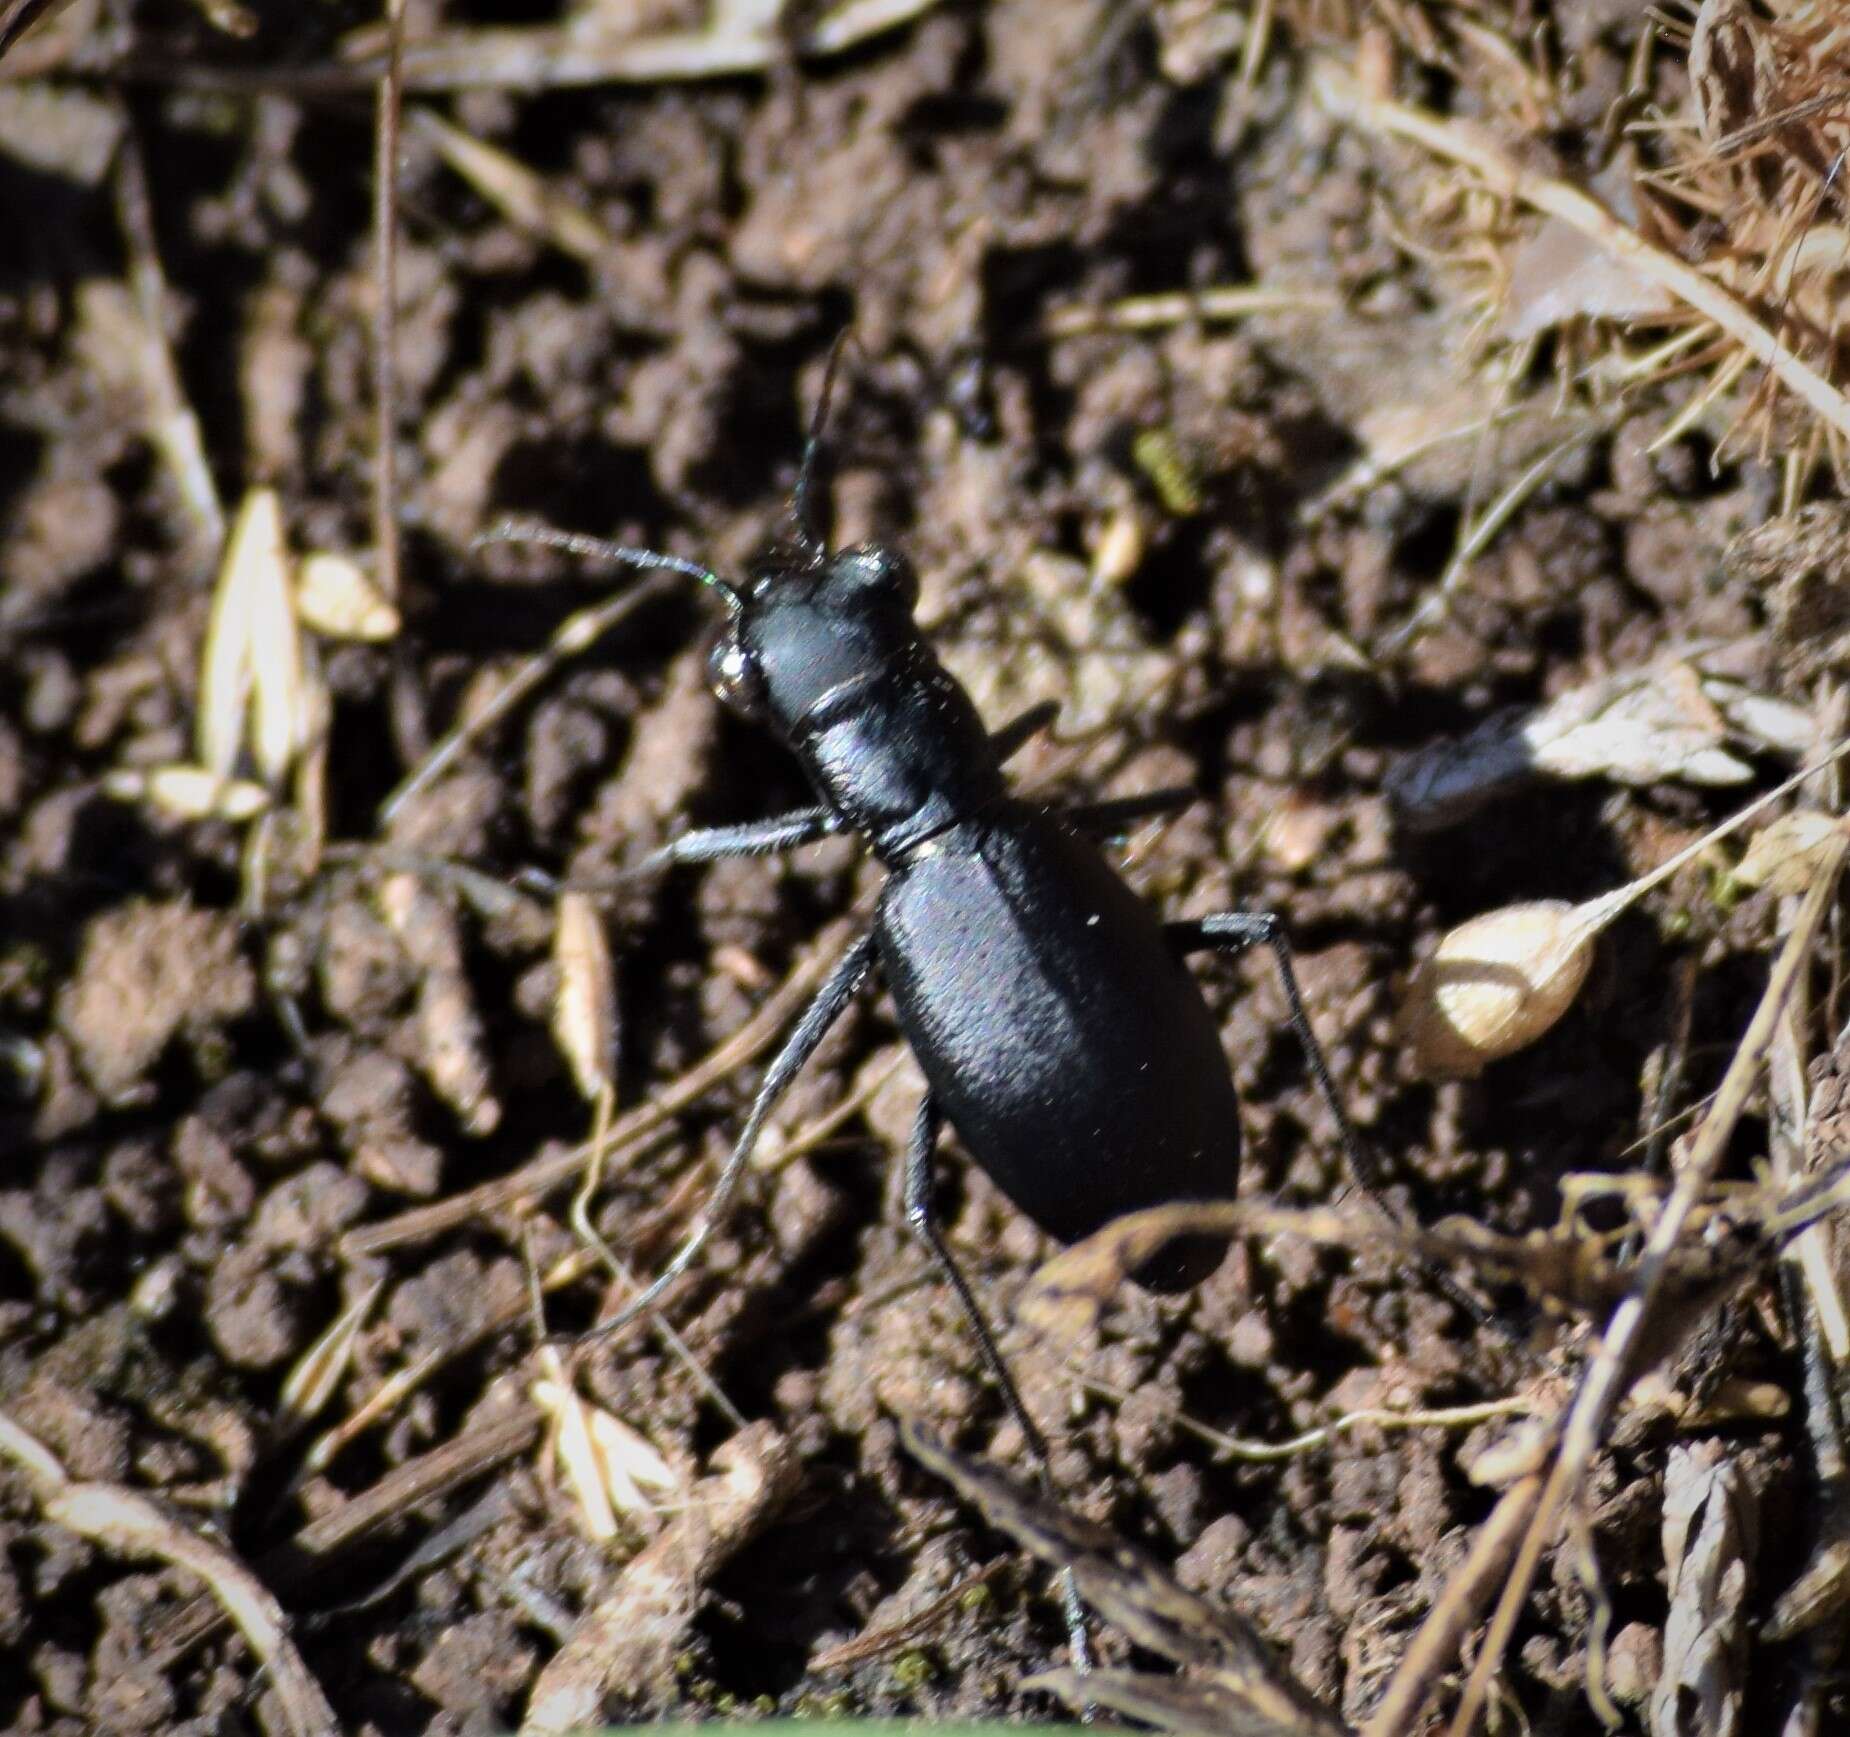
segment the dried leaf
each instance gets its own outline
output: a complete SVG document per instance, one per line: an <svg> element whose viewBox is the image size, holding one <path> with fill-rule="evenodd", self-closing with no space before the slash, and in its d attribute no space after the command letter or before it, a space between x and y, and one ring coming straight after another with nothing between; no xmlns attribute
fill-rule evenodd
<svg viewBox="0 0 1850 1737"><path fill-rule="evenodd" d="M298 564L296 579L296 607L302 624L326 638L380 643L392 639L400 631L401 619L395 606L386 598L360 563L348 556L327 552L308 553Z"/></svg>
<svg viewBox="0 0 1850 1737"><path fill-rule="evenodd" d="M1537 769L1565 779L1601 775L1636 786L1674 778L1701 785L1722 785L1747 781L1753 768L1723 747L1728 728L1721 712L1704 694L1700 678L1691 664L1679 658L1658 661L1646 669L1587 684L1535 713L1520 731Z"/></svg>
<svg viewBox="0 0 1850 1737"><path fill-rule="evenodd" d="M1759 749L1798 755L1811 746L1815 730L1809 711L1746 687L1725 672L1729 647L1707 645L1684 649L1646 666L1593 680L1528 713L1501 712L1459 740L1437 743L1401 759L1388 774L1387 787L1397 824L1414 831L1435 831L1460 823L1485 804L1543 776L1571 779L1602 776L1623 784L1644 785L1675 779L1707 787L1741 783L1754 771L1728 744L1742 740Z"/></svg>
<svg viewBox="0 0 1850 1737"><path fill-rule="evenodd" d="M1571 321L1585 319L1629 321L1661 317L1673 304L1666 290L1626 261L1614 256L1583 233L1556 219L1545 219L1535 232L1514 246L1508 262L1508 284L1497 328L1500 336L1519 343Z"/></svg>
<svg viewBox="0 0 1850 1737"><path fill-rule="evenodd" d="M1665 1473L1663 1537L1671 1605L1665 1626L1663 1668L1649 1708L1651 1737L1741 1737L1747 1598L1757 1541L1757 1510L1750 1482L1741 1475L1728 1442L1712 1440L1673 1447Z"/></svg>
<svg viewBox="0 0 1850 1737"><path fill-rule="evenodd" d="M612 1087L617 1045L615 989L612 962L602 922L591 899L583 893L567 891L559 900L556 919L554 957L560 975L551 1018L554 1036L571 1067L580 1092L589 1101Z"/></svg>
<svg viewBox="0 0 1850 1737"><path fill-rule="evenodd" d="M407 1058L423 1072L436 1092L456 1110L466 1130L480 1137L499 1125L501 1107L494 1093L485 1032L464 964L462 940L454 911L414 875L394 873L380 883L380 907L420 975L416 1018L408 1033L415 1049Z"/></svg>
<svg viewBox="0 0 1850 1737"><path fill-rule="evenodd" d="M1782 897L1803 894L1824 862L1833 840L1844 830L1844 820L1813 810L1800 810L1778 818L1754 836L1740 864L1733 870L1733 878L1751 887L1760 888Z"/></svg>
<svg viewBox="0 0 1850 1737"><path fill-rule="evenodd" d="M204 767L171 762L145 770L123 768L107 774L101 783L105 793L120 800L149 802L174 817L189 820L217 819L240 822L254 818L270 807L271 794L260 785L244 779L220 776Z"/></svg>

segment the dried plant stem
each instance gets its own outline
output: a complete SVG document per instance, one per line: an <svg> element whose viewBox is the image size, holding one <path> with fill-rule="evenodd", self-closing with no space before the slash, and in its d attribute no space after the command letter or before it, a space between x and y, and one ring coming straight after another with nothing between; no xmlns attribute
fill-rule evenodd
<svg viewBox="0 0 1850 1737"><path fill-rule="evenodd" d="M397 180L401 108L401 57L403 0L385 0L387 47L376 96L374 187L374 248L376 268L373 346L375 436L373 510L376 584L387 601L396 602L399 590L396 456Z"/></svg>
<svg viewBox="0 0 1850 1737"><path fill-rule="evenodd" d="M1692 1211L1712 1179L1777 1029L1779 1017L1804 968L1850 844L1840 834L1826 853L1773 969L1761 1002L1732 1060L1642 1254L1632 1288L1608 1321L1598 1353L1583 1377L1568 1414L1560 1448L1450 1730L1452 1737L1469 1737L1482 1710L1545 1550L1568 1504L1576 1497L1612 1412L1639 1370L1635 1366L1658 1293Z"/></svg>
<svg viewBox="0 0 1850 1737"><path fill-rule="evenodd" d="M1465 1561L1449 1576L1443 1594L1414 1637L1361 1737L1399 1737L1420 1727L1419 1715L1437 1682L1449 1670L1484 1607L1501 1581L1510 1559L1532 1521L1543 1488L1540 1472L1524 1477L1506 1491L1492 1515L1478 1528Z"/></svg>
<svg viewBox="0 0 1850 1737"><path fill-rule="evenodd" d="M128 259L128 278L143 330L137 358L140 383L147 400L148 436L172 476L180 501L191 520L204 560L214 558L223 546L226 523L197 415L187 397L167 334L167 282L158 251L146 164L133 128L126 130L118 151L115 186L118 217Z"/></svg>
<svg viewBox="0 0 1850 1737"><path fill-rule="evenodd" d="M1777 376L1784 386L1840 434L1850 436L1850 401L1769 331L1721 285L1654 245L1612 215L1599 201L1571 183L1526 169L1480 130L1395 101L1370 95L1348 71L1331 60L1317 62L1313 82L1321 101L1331 115L1379 134L1406 138L1446 160L1476 172L1496 193L1560 220L1712 322Z"/></svg>
<svg viewBox="0 0 1850 1737"><path fill-rule="evenodd" d="M1341 299L1327 289L1296 285L1253 283L1207 287L1199 290L1156 293L1122 298L1103 306L1077 305L1054 310L1043 322L1043 333L1053 339L1107 331L1137 331L1161 329L1193 320L1208 322L1232 321L1258 314L1338 310Z"/></svg>
<svg viewBox="0 0 1850 1737"><path fill-rule="evenodd" d="M607 1165L635 1156L664 1129L673 1116L767 1046L811 996L845 944L853 923L832 924L805 959L744 1026L655 1098L616 1119L608 1131ZM411 1209L395 1218L351 1232L342 1240L342 1254L350 1259L379 1254L404 1244L423 1241L519 1201L540 1196L581 1175L593 1149L588 1141L563 1153L534 1160L509 1175L433 1205Z"/></svg>
<svg viewBox="0 0 1850 1737"><path fill-rule="evenodd" d="M341 1729L330 1704L288 1635L286 1614L274 1594L237 1559L195 1532L174 1523L146 1496L119 1485L72 1480L54 1455L10 1417L0 1413L0 1451L24 1470L45 1519L100 1545L131 1556L156 1558L192 1573L205 1582L220 1608L237 1626L273 1682L289 1729L301 1737L335 1737Z"/></svg>

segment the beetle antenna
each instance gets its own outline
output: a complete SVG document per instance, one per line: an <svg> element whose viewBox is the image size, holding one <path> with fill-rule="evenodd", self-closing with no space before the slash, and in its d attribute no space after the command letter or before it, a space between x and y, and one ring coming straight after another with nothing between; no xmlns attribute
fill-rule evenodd
<svg viewBox="0 0 1850 1737"><path fill-rule="evenodd" d="M827 360L821 390L810 424L792 497L792 512L800 542L807 552L826 554L826 543L816 520L813 498L817 463L827 425L839 361L852 336L852 329L845 327L832 344Z"/></svg>
<svg viewBox="0 0 1850 1737"><path fill-rule="evenodd" d="M696 579L718 593L735 615L744 605L736 588L700 563L666 552L619 544L585 533L512 519L506 520L475 537L471 546L476 549L493 544L520 544L552 548L582 558L647 569L673 572Z"/></svg>
<svg viewBox="0 0 1850 1737"><path fill-rule="evenodd" d="M388 826L403 806L440 776L468 746L523 699L559 664L581 653L637 608L670 589L660 575L695 579L719 595L734 618L744 609L743 597L735 587L704 565L669 553L613 543L590 535L510 519L477 536L472 546L500 543L518 543L557 549L579 557L640 568L652 575L641 583L571 615L557 629L544 649L519 667L481 708L451 730L389 796L380 809L380 825Z"/></svg>

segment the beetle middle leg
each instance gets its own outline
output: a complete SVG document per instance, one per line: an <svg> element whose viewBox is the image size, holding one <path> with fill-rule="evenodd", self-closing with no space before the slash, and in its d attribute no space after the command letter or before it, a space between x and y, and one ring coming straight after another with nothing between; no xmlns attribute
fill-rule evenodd
<svg viewBox="0 0 1850 1737"><path fill-rule="evenodd" d="M928 1090L920 1105L905 1157L904 1192L906 1221L952 1290L977 1343L982 1360L1034 1458L1039 1483L1049 1499L1054 1499L1048 1441L1028 1412L970 1284L952 1256L939 1226L933 1199L933 1156L942 1127L942 1115ZM1069 1568L1060 1574L1061 1599L1074 1669L1089 1670L1091 1658L1083 1608L1073 1572Z"/></svg>
<svg viewBox="0 0 1850 1737"><path fill-rule="evenodd" d="M1199 792L1187 787L1166 787L1121 798L1108 799L1061 808L1055 811L1068 825L1090 837L1109 838L1120 836L1132 823L1178 812L1199 800Z"/></svg>

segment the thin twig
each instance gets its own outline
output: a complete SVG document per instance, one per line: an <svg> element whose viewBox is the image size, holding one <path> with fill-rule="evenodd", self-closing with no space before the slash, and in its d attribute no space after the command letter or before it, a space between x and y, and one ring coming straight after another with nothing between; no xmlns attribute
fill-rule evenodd
<svg viewBox="0 0 1850 1737"><path fill-rule="evenodd" d="M1462 1643L1475 1626L1483 1608L1501 1582L1509 1560L1533 1518L1543 1485L1540 1473L1519 1479L1502 1497L1492 1515L1477 1529L1464 1562L1449 1575L1441 1599L1436 1602L1402 1657L1391 1682L1360 1737L1401 1737L1420 1728L1420 1715L1434 1687L1458 1657Z"/></svg>
<svg viewBox="0 0 1850 1737"><path fill-rule="evenodd" d="M848 919L827 928L813 949L743 1027L662 1092L612 1123L606 1162L613 1166L638 1154L680 1110L697 1101L713 1086L761 1052L808 999L845 945L854 923ZM341 1243L342 1254L350 1259L379 1254L399 1246L426 1240L522 1200L541 1197L581 1174L590 1154L590 1142L530 1162L506 1176L441 1202L409 1210L391 1219L350 1232Z"/></svg>
<svg viewBox="0 0 1850 1737"><path fill-rule="evenodd" d="M1314 84L1327 110L1335 117L1382 134L1409 139L1438 156L1476 172L1495 193L1560 220L1715 324L1776 374L1786 388L1841 434L1850 435L1850 401L1767 329L1723 286L1653 244L1613 216L1599 201L1572 183L1525 168L1480 130L1395 101L1370 95L1353 75L1333 61L1322 60L1315 67Z"/></svg>
<svg viewBox="0 0 1850 1737"><path fill-rule="evenodd" d="M373 507L376 584L387 601L396 602L399 592L396 456L397 395L396 391L397 269L397 180L401 106L402 0L387 0L385 20L388 44L376 98L374 185L374 243L376 267L373 345L375 436Z"/></svg>
<svg viewBox="0 0 1850 1737"><path fill-rule="evenodd" d="M1502 1662L1514 1626L1564 1509L1577 1495L1612 1411L1639 1370L1635 1367L1659 1292L1691 1212L1713 1178L1775 1032L1779 1016L1801 973L1844 861L1847 841L1840 835L1831 843L1771 974L1764 995L1717 1092L1714 1107L1700 1128L1641 1257L1631 1289L1610 1316L1598 1354L1583 1377L1568 1415L1559 1452L1450 1729L1452 1737L1469 1737Z"/></svg>
<svg viewBox="0 0 1850 1737"><path fill-rule="evenodd" d="M288 1633L288 1617L269 1587L227 1551L169 1519L146 1495L115 1484L73 1481L53 1454L11 1418L0 1413L0 1450L25 1472L45 1519L99 1545L131 1556L156 1558L188 1571L204 1581L225 1616L235 1623L274 1684L289 1729L303 1737L336 1737L341 1728L327 1697L307 1668Z"/></svg>

